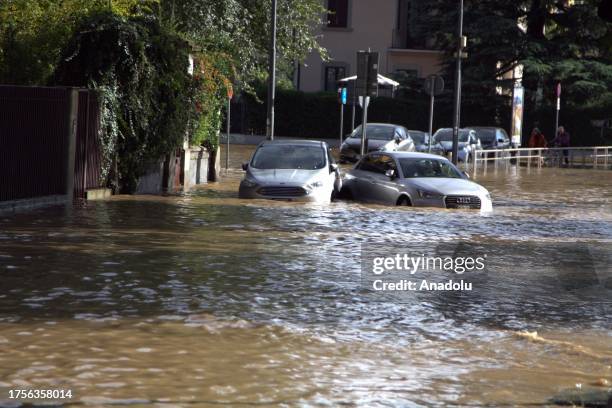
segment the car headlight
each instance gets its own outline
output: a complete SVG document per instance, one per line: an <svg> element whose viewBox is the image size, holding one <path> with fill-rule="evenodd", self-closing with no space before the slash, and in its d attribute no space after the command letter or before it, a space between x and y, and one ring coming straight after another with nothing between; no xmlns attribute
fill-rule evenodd
<svg viewBox="0 0 612 408"><path fill-rule="evenodd" d="M257 186L258 184L254 179L247 177L242 181L242 185L245 187L250 188Z"/></svg>
<svg viewBox="0 0 612 408"><path fill-rule="evenodd" d="M486 193L485 196L487 199L491 201L491 197L490 193Z"/></svg>
<svg viewBox="0 0 612 408"><path fill-rule="evenodd" d="M418 192L420 198L425 199L439 199L443 198L443 195L439 193L420 189L416 191Z"/></svg>
<svg viewBox="0 0 612 408"><path fill-rule="evenodd" d="M324 186L322 181L316 181L311 183L307 186L310 187L312 189Z"/></svg>

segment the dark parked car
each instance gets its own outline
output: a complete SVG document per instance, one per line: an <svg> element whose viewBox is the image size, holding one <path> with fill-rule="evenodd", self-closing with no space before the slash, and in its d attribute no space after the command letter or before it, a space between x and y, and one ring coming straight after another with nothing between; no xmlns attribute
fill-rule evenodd
<svg viewBox="0 0 612 408"><path fill-rule="evenodd" d="M412 139L415 145L415 152L429 153L429 144L431 140L431 153L433 154L444 155L445 153L444 149L440 143L435 141L427 132L416 130L407 130Z"/></svg>
<svg viewBox="0 0 612 408"><path fill-rule="evenodd" d="M376 151L415 151L414 143L406 128L398 125L381 123L369 123L367 126L367 152ZM342 162L349 161L354 162L360 158L362 126L360 125L348 136L342 144L340 152L340 159Z"/></svg>
<svg viewBox="0 0 612 408"><path fill-rule="evenodd" d="M490 149L503 149L510 148L511 146L510 138L505 130L501 128L491 127L471 127L476 133L476 135L480 140L483 149L487 150Z"/></svg>

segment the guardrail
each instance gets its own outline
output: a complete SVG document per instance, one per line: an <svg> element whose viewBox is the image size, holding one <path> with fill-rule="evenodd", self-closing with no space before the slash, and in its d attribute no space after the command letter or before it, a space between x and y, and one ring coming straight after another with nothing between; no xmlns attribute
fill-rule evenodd
<svg viewBox="0 0 612 408"><path fill-rule="evenodd" d="M568 167L577 167L599 169L609 169L612 164L612 146L594 146L590 147L564 147L542 148L516 148L481 150L474 151L470 161L465 163L465 167L476 173L481 166L486 171L489 163L493 163L496 169L502 164L505 165L512 163L519 166L524 164L528 169L532 166L540 168L544 166L549 167L560 167L564 165Z"/></svg>

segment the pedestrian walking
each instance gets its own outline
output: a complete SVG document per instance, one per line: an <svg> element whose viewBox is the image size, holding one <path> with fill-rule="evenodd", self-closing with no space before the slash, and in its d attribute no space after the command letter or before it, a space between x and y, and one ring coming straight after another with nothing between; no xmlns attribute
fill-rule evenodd
<svg viewBox="0 0 612 408"><path fill-rule="evenodd" d="M564 126L559 126L556 136L552 141L551 144L556 147L566 147L566 148L570 146L570 133L565 130ZM569 156L569 149L563 149L564 163L569 166L568 154Z"/></svg>

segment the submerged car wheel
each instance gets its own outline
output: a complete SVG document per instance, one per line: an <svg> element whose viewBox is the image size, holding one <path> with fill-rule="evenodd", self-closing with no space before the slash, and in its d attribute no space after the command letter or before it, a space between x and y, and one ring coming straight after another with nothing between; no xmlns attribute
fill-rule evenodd
<svg viewBox="0 0 612 408"><path fill-rule="evenodd" d="M401 196L397 201L397 206L412 206L412 204L409 197L405 196Z"/></svg>

